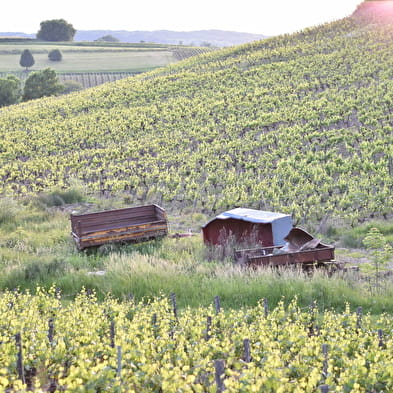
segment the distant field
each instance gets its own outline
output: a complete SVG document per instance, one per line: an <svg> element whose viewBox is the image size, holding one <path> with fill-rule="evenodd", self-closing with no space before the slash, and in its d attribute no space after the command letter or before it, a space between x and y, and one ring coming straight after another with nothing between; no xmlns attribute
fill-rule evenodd
<svg viewBox="0 0 393 393"><path fill-rule="evenodd" d="M210 51L210 48L176 46L146 43L125 44L121 43L86 43L55 43L33 42L28 40L19 42L9 42L0 39L0 72L19 72L23 70L19 63L21 54L24 49L29 49L34 56L35 64L29 69L33 71L49 67L60 73L65 72L142 72L167 65L191 56ZM63 60L59 62L48 61L48 52L53 49L58 49L62 52Z"/></svg>
<svg viewBox="0 0 393 393"><path fill-rule="evenodd" d="M62 51L63 56L63 60L59 62L49 61L47 53L36 53L32 51L35 61L34 66L30 70L38 70L49 67L58 72L74 72L115 71L142 71L149 70L153 68L165 66L176 61L171 51L163 50L158 50L138 51L132 50L116 51L110 48L105 52L102 47L97 51ZM0 54L0 72L11 72L20 71L23 69L19 64L20 54Z"/></svg>
<svg viewBox="0 0 393 393"><path fill-rule="evenodd" d="M63 53L68 52L99 52L140 51L163 51L168 50L168 46L157 45L159 46L137 44L129 45L129 46L120 44L118 45L94 45L94 43L84 43L83 45L60 43L35 43L33 44L29 42L19 43L14 43L2 42L0 38L0 54L21 54L24 49L30 49L33 54L38 53L47 53L54 48L61 50Z"/></svg>

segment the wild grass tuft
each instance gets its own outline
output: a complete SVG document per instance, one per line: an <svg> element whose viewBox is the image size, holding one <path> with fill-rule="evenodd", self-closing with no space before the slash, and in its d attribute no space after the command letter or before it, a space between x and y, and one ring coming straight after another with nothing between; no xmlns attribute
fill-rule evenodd
<svg viewBox="0 0 393 393"><path fill-rule="evenodd" d="M0 198L0 224L8 223L9 222L14 221L20 209L18 204L16 200L12 198Z"/></svg>

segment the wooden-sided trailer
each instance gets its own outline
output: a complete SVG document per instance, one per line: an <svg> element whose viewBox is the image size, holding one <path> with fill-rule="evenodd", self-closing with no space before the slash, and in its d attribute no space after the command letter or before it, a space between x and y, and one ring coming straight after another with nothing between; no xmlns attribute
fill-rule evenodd
<svg viewBox="0 0 393 393"><path fill-rule="evenodd" d="M86 248L116 242L138 242L163 237L168 234L168 224L165 210L159 206L153 204L151 205L111 210L84 214L71 214L70 218L71 220L72 235L79 250L82 250Z"/></svg>

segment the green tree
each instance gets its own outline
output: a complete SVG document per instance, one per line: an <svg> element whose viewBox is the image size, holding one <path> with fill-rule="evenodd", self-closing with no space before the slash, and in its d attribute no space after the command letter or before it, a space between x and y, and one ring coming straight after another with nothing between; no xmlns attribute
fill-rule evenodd
<svg viewBox="0 0 393 393"><path fill-rule="evenodd" d="M21 66L26 68L26 72L28 69L28 68L34 65L35 61L33 56L29 49L25 49L22 53L19 62Z"/></svg>
<svg viewBox="0 0 393 393"><path fill-rule="evenodd" d="M41 71L34 72L26 79L23 96L23 101L27 101L32 99L41 98L41 97L55 95L62 92L65 87L60 83L55 71L49 68L47 68Z"/></svg>
<svg viewBox="0 0 393 393"><path fill-rule="evenodd" d="M44 21L40 23L40 29L37 34L37 39L47 41L56 41L54 42L63 41L73 41L74 36L76 31L72 25L67 22L63 19L56 19L54 20L50 20Z"/></svg>
<svg viewBox="0 0 393 393"><path fill-rule="evenodd" d="M61 61L62 59L62 54L60 50L58 49L53 49L48 53L48 57L50 61Z"/></svg>
<svg viewBox="0 0 393 393"><path fill-rule="evenodd" d="M368 232L366 236L363 240L364 245L368 251L372 259L372 264L369 266L372 268L375 275L375 282L377 289L379 286L379 273L381 269L386 267L388 261L392 259L393 254L393 250L384 235L380 232L378 228L372 227Z"/></svg>
<svg viewBox="0 0 393 393"><path fill-rule="evenodd" d="M17 103L21 96L20 80L14 75L10 75L5 78L0 78L0 107L10 105Z"/></svg>

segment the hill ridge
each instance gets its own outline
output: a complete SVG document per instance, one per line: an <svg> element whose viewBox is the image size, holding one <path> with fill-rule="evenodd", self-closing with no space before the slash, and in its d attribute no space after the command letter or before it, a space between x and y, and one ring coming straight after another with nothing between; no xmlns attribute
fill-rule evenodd
<svg viewBox="0 0 393 393"><path fill-rule="evenodd" d="M158 30L148 31L139 30L135 31L119 30L103 30L78 30L75 35L74 41L78 42L83 41L95 41L107 35L111 35L123 42L150 42L164 44L179 44L180 42L184 45L192 45L200 46L208 43L213 46L221 47L237 45L266 38L267 36L260 34L220 30L216 29L188 31ZM0 37L14 37L35 38L35 34L29 34L18 32L0 32Z"/></svg>
<svg viewBox="0 0 393 393"><path fill-rule="evenodd" d="M131 204L154 202L176 211L188 209L210 213L240 206L291 213L297 223L343 220L352 224L373 217L390 217L393 212L392 192L393 188L393 66L393 25L359 25L359 19L348 18L298 32L208 53L144 74L58 99L49 98L0 110L0 177L3 182L3 193L26 194L53 186L68 187L70 178L78 178L91 191L99 191L103 194L124 193Z"/></svg>

